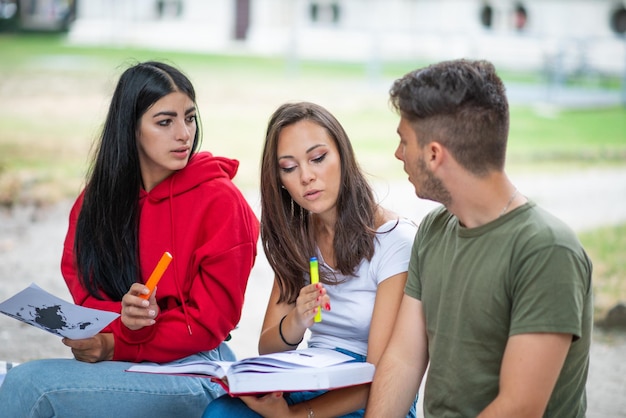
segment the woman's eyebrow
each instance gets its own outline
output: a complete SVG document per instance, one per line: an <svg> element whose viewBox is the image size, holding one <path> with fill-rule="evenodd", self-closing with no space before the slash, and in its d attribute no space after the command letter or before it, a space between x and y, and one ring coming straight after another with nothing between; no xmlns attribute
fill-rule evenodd
<svg viewBox="0 0 626 418"><path fill-rule="evenodd" d="M316 144L307 149L306 152L308 153L314 150L319 147L325 146L327 144L321 143L320 144Z"/></svg>
<svg viewBox="0 0 626 418"><path fill-rule="evenodd" d="M161 116L170 116L174 117L177 116L177 112L173 111L162 111L155 113L153 116L153 118Z"/></svg>
<svg viewBox="0 0 626 418"><path fill-rule="evenodd" d="M158 112L152 116L154 117L163 116L163 115L167 116L171 116L173 117L177 116L177 112L175 111L165 110L163 111ZM185 111L185 115L193 112L196 111L196 107L192 106Z"/></svg>
<svg viewBox="0 0 626 418"><path fill-rule="evenodd" d="M319 147L325 146L327 144L321 143L320 144L316 144L312 146L306 150L306 153L308 153L314 150ZM294 159L295 157L291 155L285 155L277 157L279 160L284 159Z"/></svg>

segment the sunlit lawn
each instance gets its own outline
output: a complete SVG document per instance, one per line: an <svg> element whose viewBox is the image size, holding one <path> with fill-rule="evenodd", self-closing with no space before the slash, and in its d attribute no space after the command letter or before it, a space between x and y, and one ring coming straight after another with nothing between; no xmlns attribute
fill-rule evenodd
<svg viewBox="0 0 626 418"><path fill-rule="evenodd" d="M388 107L387 93L392 80L423 63L396 63L383 65L382 75L372 78L365 65L322 62L293 63L281 58L260 58L167 52L121 48L88 48L68 45L62 36L20 36L0 35L0 171L21 173L33 184L52 182L55 186L64 179L74 183L83 176L91 144L97 134L117 77L132 62L153 59L167 60L184 70L195 84L204 128L204 149L241 160L241 174L237 180L243 187L256 187L259 154L267 119L273 110L284 101L299 100L315 101L327 107L336 114L352 138L361 163L374 174L391 178L404 175L392 155L397 140L395 132L397 117ZM546 116L532 108L513 106L508 158L511 170L524 169L539 163L546 168L570 168L582 165L626 164L626 109L622 107L579 111L560 111ZM506 82L524 80L523 74L502 74Z"/></svg>
<svg viewBox="0 0 626 418"><path fill-rule="evenodd" d="M597 313L601 316L606 313L605 309L609 309L619 302L626 304L626 224L613 227L603 228L580 234L580 239L594 263L594 288L596 308Z"/></svg>

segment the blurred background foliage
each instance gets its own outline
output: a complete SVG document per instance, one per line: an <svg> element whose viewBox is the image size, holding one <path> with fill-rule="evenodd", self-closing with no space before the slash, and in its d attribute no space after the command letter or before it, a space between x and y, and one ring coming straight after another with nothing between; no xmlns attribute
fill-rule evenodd
<svg viewBox="0 0 626 418"><path fill-rule="evenodd" d="M117 78L133 62L154 59L167 61L183 70L194 82L204 135L203 148L216 154L238 159L242 163L236 181L243 189L256 189L258 185L258 165L267 119L276 107L286 101L305 100L317 102L332 111L342 123L350 136L361 165L373 176L393 180L407 177L393 155L398 140L395 132L398 118L388 105L388 90L394 79L428 62L385 62L374 76L366 64L308 61L293 62L286 58L267 58L125 48L84 47L68 45L63 34L12 33L0 35L0 205L8 208L28 204L42 206L74 197L83 185L94 141L97 137ZM622 106L594 108L562 108L546 102L516 103L512 98L508 170L542 172L626 166L626 108ZM626 300L625 225L579 234L594 259L596 288L607 306ZM507 71L500 73L506 84L516 90L541 86L546 79L541 73L518 73ZM602 79L602 88L620 91L621 80ZM598 87L598 80L570 80L577 86Z"/></svg>

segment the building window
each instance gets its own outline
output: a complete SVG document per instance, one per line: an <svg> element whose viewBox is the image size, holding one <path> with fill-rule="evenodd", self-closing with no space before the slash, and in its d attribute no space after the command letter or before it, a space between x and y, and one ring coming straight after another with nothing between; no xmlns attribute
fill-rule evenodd
<svg viewBox="0 0 626 418"><path fill-rule="evenodd" d="M611 29L616 33L619 34L626 34L626 7L622 6L613 11L610 20Z"/></svg>
<svg viewBox="0 0 626 418"><path fill-rule="evenodd" d="M182 16L183 8L183 4L182 0L158 0L156 3L157 14L158 18L179 18Z"/></svg>
<svg viewBox="0 0 626 418"><path fill-rule="evenodd" d="M481 9L480 14L480 21L483 27L488 28L486 29L491 29L493 25L493 8L490 4L486 3Z"/></svg>
<svg viewBox="0 0 626 418"><path fill-rule="evenodd" d="M322 23L337 24L340 19L340 8L338 3L334 2L312 1L310 4L310 13L311 21L317 23Z"/></svg>

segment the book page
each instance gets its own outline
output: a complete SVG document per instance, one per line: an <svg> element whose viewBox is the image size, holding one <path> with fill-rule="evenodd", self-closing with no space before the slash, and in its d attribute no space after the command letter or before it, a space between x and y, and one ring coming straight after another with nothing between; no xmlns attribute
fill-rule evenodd
<svg viewBox="0 0 626 418"><path fill-rule="evenodd" d="M147 362L132 366L127 371L136 372L173 374L201 374L223 378L230 369L232 373L251 372L272 372L303 368L322 368L352 361L352 357L330 349L308 348L306 349L267 354L262 356L248 358L233 362L225 361L179 361L160 364Z"/></svg>
<svg viewBox="0 0 626 418"><path fill-rule="evenodd" d="M232 362L222 361L183 361L185 360L167 363L161 363L143 362L132 366L125 371L130 372L151 373L180 375L204 375L221 379L225 376Z"/></svg>
<svg viewBox="0 0 626 418"><path fill-rule="evenodd" d="M120 315L117 313L82 307L52 295L33 283L28 287L0 304L0 312L8 316L56 335L73 339L80 339L92 337L98 333Z"/></svg>
<svg viewBox="0 0 626 418"><path fill-rule="evenodd" d="M270 371L278 368L283 369L306 367L311 367L322 368L337 364L353 361L352 357L334 350L321 348L305 348L307 349L293 350L268 354L261 356L244 359L236 362L231 366L234 371Z"/></svg>

